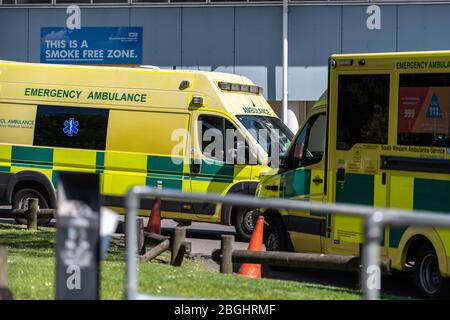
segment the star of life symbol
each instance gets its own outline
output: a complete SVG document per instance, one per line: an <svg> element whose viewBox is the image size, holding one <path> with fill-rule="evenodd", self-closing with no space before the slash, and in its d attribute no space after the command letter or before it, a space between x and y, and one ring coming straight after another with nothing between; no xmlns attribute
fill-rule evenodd
<svg viewBox="0 0 450 320"><path fill-rule="evenodd" d="M74 118L69 118L69 121L65 120L64 123L64 127L63 132L69 136L73 136L73 134L77 134L78 132L78 128L79 122L74 120Z"/></svg>

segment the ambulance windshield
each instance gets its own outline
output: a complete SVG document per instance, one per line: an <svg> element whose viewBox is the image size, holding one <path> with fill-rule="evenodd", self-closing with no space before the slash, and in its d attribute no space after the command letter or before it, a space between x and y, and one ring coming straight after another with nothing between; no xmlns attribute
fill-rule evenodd
<svg viewBox="0 0 450 320"><path fill-rule="evenodd" d="M275 117L255 115L237 115L236 117L253 136L268 154L270 154L273 146L279 145L279 155L283 156L287 150L290 142L294 135L290 130L279 118Z"/></svg>

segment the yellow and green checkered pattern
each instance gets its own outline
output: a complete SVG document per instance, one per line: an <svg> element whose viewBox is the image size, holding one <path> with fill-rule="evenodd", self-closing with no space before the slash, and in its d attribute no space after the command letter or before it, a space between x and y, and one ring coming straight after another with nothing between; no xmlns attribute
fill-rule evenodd
<svg viewBox="0 0 450 320"><path fill-rule="evenodd" d="M250 179L250 166L241 167L216 161L206 161L202 160L199 173L189 174L189 168L184 169L184 158L167 156L120 152L71 149L8 145L0 145L0 171L14 173L25 170L40 171L49 177L56 189L57 186L57 172L62 171L73 171L97 173L101 174L101 190L102 194L124 195L132 185L145 185L155 187L160 184L165 188L189 191L191 187L190 182L197 191L221 193L229 188L235 181Z"/></svg>
<svg viewBox="0 0 450 320"><path fill-rule="evenodd" d="M159 181L167 188L182 189L184 176L183 171L183 159L154 155L148 155L117 152L82 150L6 145L0 145L0 171L13 173L25 170L39 171L47 175L57 188L57 171L74 171L100 173L102 182L101 191L107 194L124 194L131 185L140 185L157 186Z"/></svg>

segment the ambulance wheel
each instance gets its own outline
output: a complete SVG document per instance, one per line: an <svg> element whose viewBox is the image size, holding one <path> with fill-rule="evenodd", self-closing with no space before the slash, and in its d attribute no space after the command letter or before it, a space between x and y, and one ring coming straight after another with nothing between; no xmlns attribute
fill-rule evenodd
<svg viewBox="0 0 450 320"><path fill-rule="evenodd" d="M12 209L28 209L29 201L30 198L37 198L39 201L39 208L44 209L49 207L47 199L43 195L40 191L30 188L21 189L14 193L12 203ZM38 226L46 226L50 223L51 219L38 219ZM19 224L27 224L27 220L22 218L15 218L16 222Z"/></svg>
<svg viewBox="0 0 450 320"><path fill-rule="evenodd" d="M280 216L276 215L269 215L264 217L267 223L264 229L264 243L267 251L289 251L289 247L288 234L286 229Z"/></svg>
<svg viewBox="0 0 450 320"><path fill-rule="evenodd" d="M238 239L242 241L248 242L250 239L256 223L259 213L258 209L252 208L236 208L235 220L234 224L236 231Z"/></svg>
<svg viewBox="0 0 450 320"><path fill-rule="evenodd" d="M414 265L413 276L415 286L423 296L429 299L440 299L445 298L449 300L450 296L448 279L443 278L439 270L438 259L434 249L430 244L424 244L418 249Z"/></svg>

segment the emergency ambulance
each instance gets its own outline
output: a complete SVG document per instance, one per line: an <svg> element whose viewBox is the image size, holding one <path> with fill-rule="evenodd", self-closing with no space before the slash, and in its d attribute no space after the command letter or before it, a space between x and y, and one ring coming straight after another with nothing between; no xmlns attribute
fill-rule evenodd
<svg viewBox="0 0 450 320"><path fill-rule="evenodd" d="M0 198L2 204L11 204L15 208L27 208L29 197L38 197L41 207L55 208L58 171L74 171L100 173L101 179L102 204L123 213L123 197L131 186L140 185L206 193L212 192L222 194L237 193L254 195L261 171L268 170L267 138L262 142L254 128L279 128L281 154L285 150L293 135L275 114L263 96L262 89L243 76L223 73L176 70L160 70L153 68L137 68L52 65L0 61ZM162 201L162 216L180 221L201 221L234 225L241 238L248 239L253 228L255 209L216 205L212 203L195 204L173 201ZM223 149L208 154L205 150L211 142L202 139L209 128L223 134ZM228 154L234 155L242 148L247 152L243 164L229 159ZM232 128L241 139L234 139L230 148L224 132ZM141 201L141 214L148 215L153 201ZM250 152L256 161L248 161Z"/></svg>
<svg viewBox="0 0 450 320"><path fill-rule="evenodd" d="M345 203L383 207L450 212L450 51L442 52L422 52L332 55L329 61L329 79L328 92L318 101L294 138L277 173L263 177L257 191L257 196L325 202ZM293 250L299 252L352 255L359 255L359 249L363 239L362 219L347 216L285 210L264 212L268 225L265 231L265 244L269 250ZM381 248L382 258L388 260L393 270L405 271L411 276L419 290L427 297L438 297L448 293L450 270L450 230L441 228L421 228L412 226L403 228L388 226L384 232Z"/></svg>

